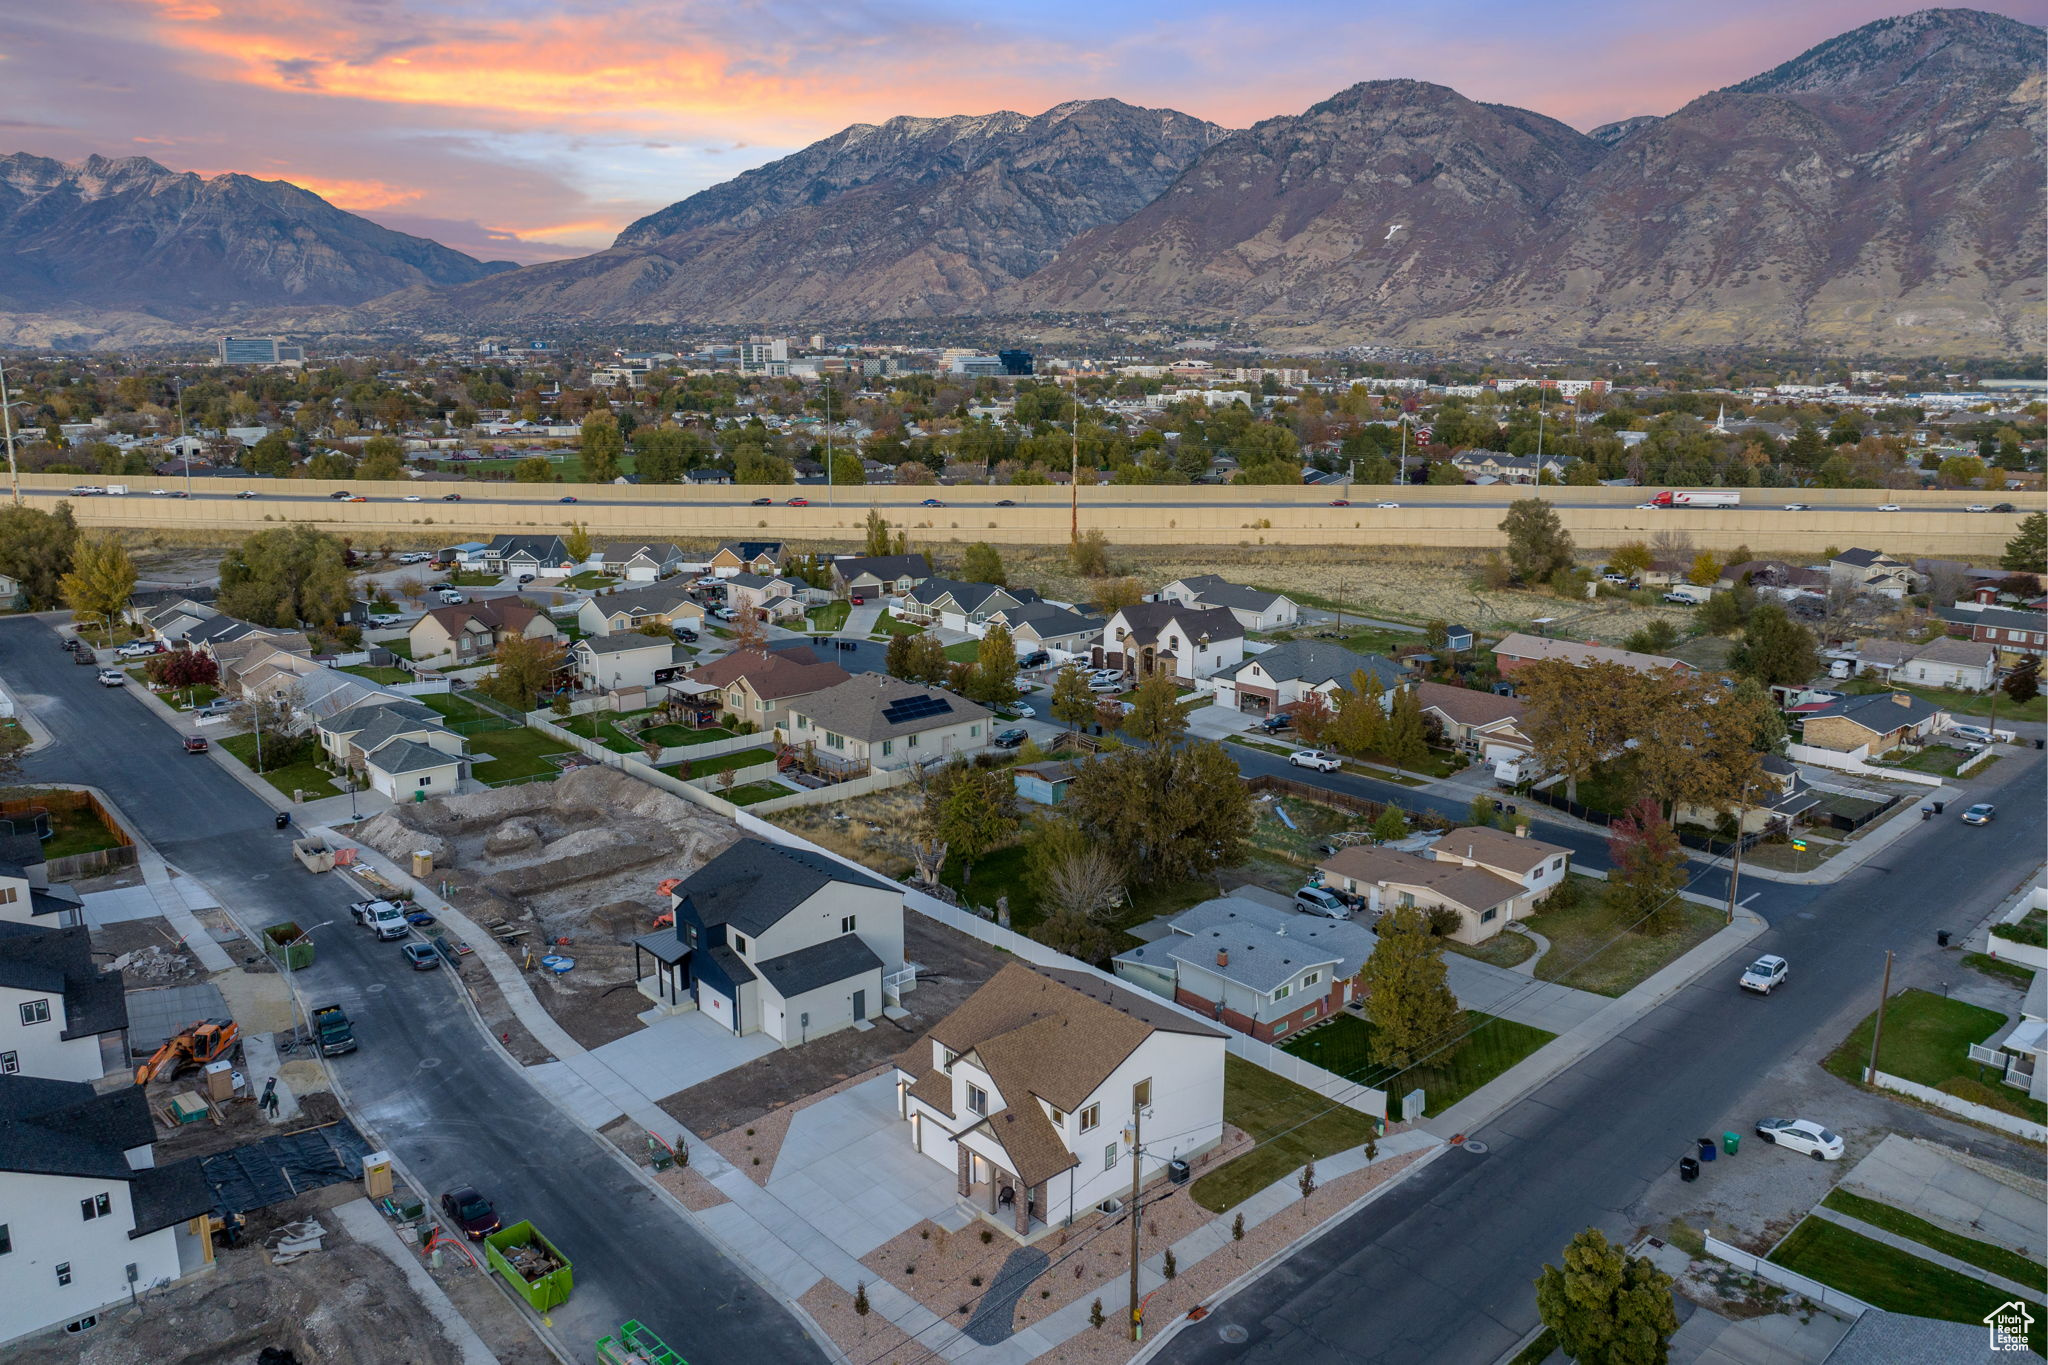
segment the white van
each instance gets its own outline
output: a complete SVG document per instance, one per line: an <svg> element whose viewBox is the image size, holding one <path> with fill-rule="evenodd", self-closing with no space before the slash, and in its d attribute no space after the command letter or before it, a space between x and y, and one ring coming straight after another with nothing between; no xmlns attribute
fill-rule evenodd
<svg viewBox="0 0 2048 1365"><path fill-rule="evenodd" d="M442 589L435 594L438 599L443 605L461 605L467 603L464 595L452 589Z"/></svg>

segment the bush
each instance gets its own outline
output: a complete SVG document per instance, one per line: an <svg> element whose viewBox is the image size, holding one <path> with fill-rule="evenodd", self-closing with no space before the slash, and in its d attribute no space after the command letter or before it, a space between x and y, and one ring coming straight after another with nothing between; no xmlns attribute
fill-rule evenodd
<svg viewBox="0 0 2048 1365"><path fill-rule="evenodd" d="M1544 911L1554 910L1565 911L1577 908L1583 901L1583 884L1575 877L1568 876L1542 901L1540 909Z"/></svg>
<svg viewBox="0 0 2048 1365"><path fill-rule="evenodd" d="M1436 936L1447 937L1455 933L1460 925L1462 917L1458 911L1449 907L1440 907L1432 908L1428 913L1428 925L1430 933Z"/></svg>

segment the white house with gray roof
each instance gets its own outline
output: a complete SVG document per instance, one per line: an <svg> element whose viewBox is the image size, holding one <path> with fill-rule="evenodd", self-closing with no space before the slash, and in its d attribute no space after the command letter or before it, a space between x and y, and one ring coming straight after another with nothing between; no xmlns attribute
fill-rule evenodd
<svg viewBox="0 0 2048 1365"><path fill-rule="evenodd" d="M1230 610L1247 631L1267 631L1286 628L1299 622L1298 605L1283 595L1271 591L1234 584L1218 575L1208 574L1175 580L1159 590L1158 599L1195 607L1221 607Z"/></svg>
<svg viewBox="0 0 2048 1365"><path fill-rule="evenodd" d="M1357 992L1353 979L1371 953L1376 937L1365 927L1347 920L1326 920L1281 909L1244 897L1226 896L1202 902L1170 920L1168 936L1117 955L1111 966L1116 974L1132 984L1200 1012L1234 1030L1270 1043L1341 1010Z"/></svg>
<svg viewBox="0 0 2048 1365"><path fill-rule="evenodd" d="M780 731L788 745L805 747L820 767L851 774L939 762L979 751L988 744L993 732L993 712L954 693L870 672L793 701Z"/></svg>
<svg viewBox="0 0 2048 1365"><path fill-rule="evenodd" d="M1378 678L1383 691L1383 705L1390 709L1394 695L1410 682L1398 665L1378 654L1362 654L1325 641L1299 640L1286 642L1215 674L1216 704L1258 715L1274 714L1299 703L1312 692L1329 696L1352 685L1353 676L1362 673Z"/></svg>

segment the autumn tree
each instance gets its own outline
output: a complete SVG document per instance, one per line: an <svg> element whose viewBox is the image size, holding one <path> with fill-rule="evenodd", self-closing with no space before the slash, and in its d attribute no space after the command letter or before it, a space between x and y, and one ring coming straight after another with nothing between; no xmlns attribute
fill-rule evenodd
<svg viewBox="0 0 2048 1365"><path fill-rule="evenodd" d="M80 622L95 621L109 630L126 607L137 578L135 567L120 540L111 532L97 532L79 538L70 571L63 576L59 584L65 602Z"/></svg>
<svg viewBox="0 0 2048 1365"><path fill-rule="evenodd" d="M889 522L881 516L877 509L870 508L865 521L863 555L867 557L879 557L891 554L893 545Z"/></svg>
<svg viewBox="0 0 2048 1365"><path fill-rule="evenodd" d="M1017 679L1017 658L1012 638L1006 626L997 621L989 625L977 648L977 655L968 693L973 700L992 706L1006 705L1016 700L1019 694Z"/></svg>
<svg viewBox="0 0 2048 1365"><path fill-rule="evenodd" d="M1456 1034L1464 1017L1456 996L1449 986L1441 946L1437 943L1422 912L1413 907L1398 907L1381 919L1376 928L1377 943L1356 977L1366 998L1365 1013L1373 1026L1368 1055L1374 1065L1405 1069L1425 1059L1442 1062L1457 1050Z"/></svg>
<svg viewBox="0 0 2048 1365"><path fill-rule="evenodd" d="M1516 578L1525 582L1545 582L1559 570L1572 568L1575 558L1575 546L1552 505L1541 498L1516 499L1498 527L1508 538L1507 558Z"/></svg>
<svg viewBox="0 0 2048 1365"><path fill-rule="evenodd" d="M1321 745L1336 714L1331 705L1327 694L1319 690L1313 690L1304 694L1301 700L1281 708L1282 712L1291 718L1296 734L1311 747Z"/></svg>
<svg viewBox="0 0 2048 1365"><path fill-rule="evenodd" d="M1610 824L1609 856L1612 864L1605 890L1606 903L1625 926L1641 922L1649 932L1663 933L1682 924L1683 903L1678 893L1686 883L1686 856L1674 830L1654 800L1645 797Z"/></svg>
<svg viewBox="0 0 2048 1365"><path fill-rule="evenodd" d="M366 442L355 472L356 478L378 481L394 481L405 477L404 447L400 441L388 435L380 435Z"/></svg>
<svg viewBox="0 0 2048 1365"><path fill-rule="evenodd" d="M1071 542L1069 554L1071 568L1076 574L1091 578L1101 578L1110 574L1109 549L1106 535L1099 529L1091 528Z"/></svg>
<svg viewBox="0 0 2048 1365"><path fill-rule="evenodd" d="M1123 718L1122 730L1137 742L1163 746L1177 741L1187 731L1187 722L1178 705L1178 686L1172 674L1156 671L1137 686L1131 711Z"/></svg>
<svg viewBox="0 0 2048 1365"><path fill-rule="evenodd" d="M1087 676L1077 663L1069 663L1061 668L1053 682L1050 705L1051 715L1074 731L1093 720L1095 706L1095 696L1088 686Z"/></svg>
<svg viewBox="0 0 2048 1365"><path fill-rule="evenodd" d="M1697 552L1688 571L1687 580L1690 584L1697 586L1711 586L1719 581L1722 570L1722 564L1718 556L1711 550L1702 550Z"/></svg>
<svg viewBox="0 0 2048 1365"><path fill-rule="evenodd" d="M513 481L521 483L550 483L556 481L555 471L551 463L545 457L533 456L516 461L511 470Z"/></svg>
<svg viewBox="0 0 2048 1365"><path fill-rule="evenodd" d="M946 655L945 646L938 636L925 632L910 638L910 644L907 651L904 676L907 680L940 686L949 680L952 662Z"/></svg>
<svg viewBox="0 0 2048 1365"><path fill-rule="evenodd" d="M522 713L534 710L542 693L553 689L558 674L566 664L566 651L558 639L544 637L532 638L519 634L508 634L497 647L494 672L479 686L487 695Z"/></svg>
<svg viewBox="0 0 2048 1365"><path fill-rule="evenodd" d="M216 684L219 675L217 662L210 656L195 650L175 649L151 655L144 667L145 675L150 682L169 689L181 689Z"/></svg>
<svg viewBox="0 0 2048 1365"><path fill-rule="evenodd" d="M1582 1365L1666 1365L1669 1341L1679 1328L1671 1293L1672 1278L1644 1256L1630 1257L1591 1227L1574 1238L1565 1250L1562 1268L1547 1263L1535 1282L1539 1317L1554 1335L1565 1357Z"/></svg>
<svg viewBox="0 0 2048 1365"><path fill-rule="evenodd" d="M1750 614L1742 639L1728 657L1731 668L1768 686L1800 684L1813 679L1821 670L1815 639L1811 631L1791 618L1783 606L1773 601L1759 604Z"/></svg>
<svg viewBox="0 0 2048 1365"><path fill-rule="evenodd" d="M768 639L766 617L759 607L750 604L742 608L731 624L734 651L765 649Z"/></svg>
<svg viewBox="0 0 2048 1365"><path fill-rule="evenodd" d="M1611 571L1634 579L1654 563L1654 557L1650 548L1645 542L1638 540L1625 543L1610 554L1608 566Z"/></svg>
<svg viewBox="0 0 2048 1365"><path fill-rule="evenodd" d="M1576 801L1578 783L1590 777L1598 766L1615 755L1648 724L1649 706L1643 675L1619 663L1597 660L1580 666L1563 660L1540 660L1515 672L1525 705L1522 726L1543 766L1566 777L1566 799Z"/></svg>
<svg viewBox="0 0 2048 1365"><path fill-rule="evenodd" d="M899 633L890 635L885 652L885 670L889 675L902 679L909 678L910 658L913 636Z"/></svg>
<svg viewBox="0 0 2048 1365"><path fill-rule="evenodd" d="M16 580L28 610L50 610L63 600L61 580L71 570L79 533L69 502L61 501L48 514L24 504L0 506L0 573Z"/></svg>
<svg viewBox="0 0 2048 1365"><path fill-rule="evenodd" d="M1413 687L1401 687L1395 694L1378 749L1383 756L1397 767L1407 769L1419 768L1428 758L1427 733L1418 698Z"/></svg>
<svg viewBox="0 0 2048 1365"><path fill-rule="evenodd" d="M2017 705L2023 706L2039 695L2039 661L2033 658L2028 658L2015 668L2002 682L2001 687L2008 698Z"/></svg>
<svg viewBox="0 0 2048 1365"><path fill-rule="evenodd" d="M1121 577L1103 581L1092 593L1093 604L1102 615L1109 616L1124 608L1138 604L1143 598L1143 588L1135 578Z"/></svg>
<svg viewBox="0 0 2048 1365"><path fill-rule="evenodd" d="M1338 692L1335 716L1325 730L1330 747L1344 754L1356 756L1376 751L1381 747L1387 721L1383 688L1376 673L1363 669L1355 671L1350 686Z"/></svg>
<svg viewBox="0 0 2048 1365"><path fill-rule="evenodd" d="M1082 762L1063 805L1069 817L1102 847L1114 851L1145 883L1185 881L1243 861L1254 815L1251 799L1231 756L1213 741L1198 741L1170 748L1130 749Z"/></svg>
<svg viewBox="0 0 2048 1365"><path fill-rule="evenodd" d="M592 414L582 422L580 454L584 481L594 483L609 483L619 477L625 444L616 419L609 411Z"/></svg>

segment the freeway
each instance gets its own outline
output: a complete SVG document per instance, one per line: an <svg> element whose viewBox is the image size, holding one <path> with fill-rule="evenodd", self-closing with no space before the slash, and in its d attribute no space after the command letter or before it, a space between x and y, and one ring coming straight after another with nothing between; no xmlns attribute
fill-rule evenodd
<svg viewBox="0 0 2048 1365"><path fill-rule="evenodd" d="M26 762L31 778L92 784L108 792L165 860L203 881L250 925L291 919L312 928L318 961L294 977L306 1004L342 1003L355 1022L361 1049L331 1062L337 1082L370 1133L433 1193L469 1181L495 1199L506 1220L531 1219L575 1262L576 1293L552 1318L559 1332L577 1351L627 1318L638 1318L699 1365L825 1361L796 1319L717 1246L613 1159L599 1139L555 1109L471 1022L446 973L408 970L395 943L378 943L349 921L350 888L338 877L306 874L290 859L287 834L274 830L271 809L214 760L186 756L169 730L134 699L93 685L93 673L72 666L48 624L31 616L0 620L0 669L16 698L56 740Z"/></svg>
<svg viewBox="0 0 2048 1365"><path fill-rule="evenodd" d="M1708 974L1477 1131L1486 1152L1453 1151L1297 1252L1169 1341L1156 1358L1177 1365L1403 1365L1422 1360L1488 1365L1537 1325L1533 1278L1586 1225L1623 1240L1657 1219L1651 1207L1672 1188L1674 1162L1694 1135L1739 1131L1783 1103L1812 1103L1822 1121L1856 1094L1813 1062L1871 1009L1886 949L1900 952L1894 988L1916 965L1941 957L1933 933L1968 929L2039 864L2044 844L2043 762L2032 751L2002 757L1970 798L1997 802L2001 819L1986 828L1965 827L1953 816L1913 828L1881 855L1832 886L1809 888L1757 881L1751 906L1771 924L1753 949L1787 956L1795 975L1784 989L1764 999L1735 990L1727 967ZM1884 1127L1939 1131L1945 1121L1879 1100ZM2029 1169L2039 1158L1973 1129L1971 1148ZM1868 1148L1855 1127L1846 1125L1854 1155Z"/></svg>

